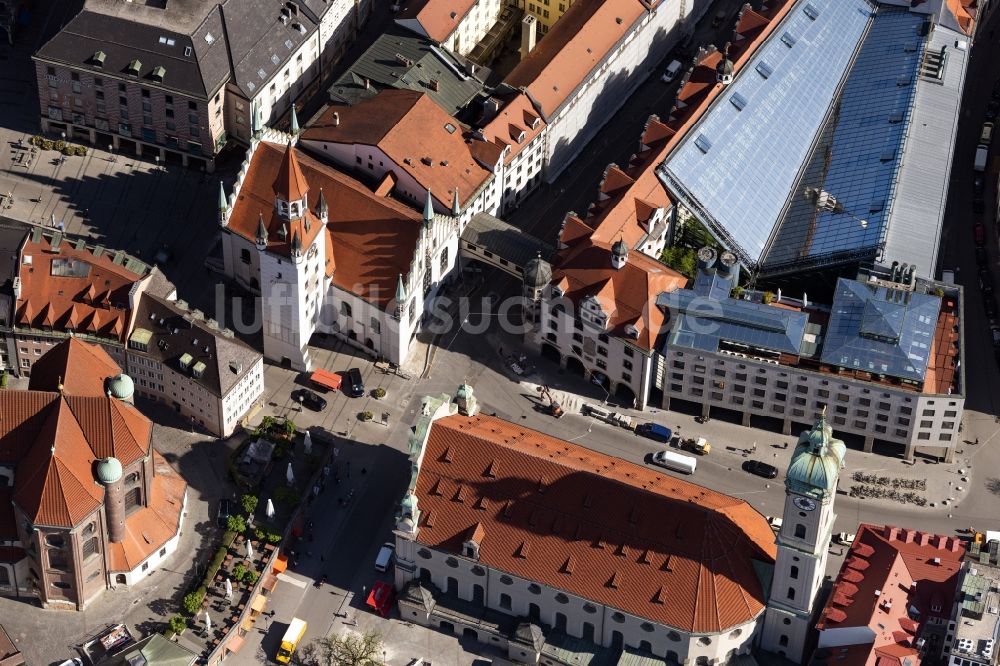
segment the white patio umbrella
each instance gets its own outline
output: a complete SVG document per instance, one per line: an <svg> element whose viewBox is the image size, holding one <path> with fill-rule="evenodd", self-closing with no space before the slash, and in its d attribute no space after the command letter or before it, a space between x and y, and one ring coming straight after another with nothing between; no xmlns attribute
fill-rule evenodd
<svg viewBox="0 0 1000 666"><path fill-rule="evenodd" d="M312 442L310 432L307 430L305 433L303 442L304 450L306 454L311 454Z"/></svg>
<svg viewBox="0 0 1000 666"><path fill-rule="evenodd" d="M207 611L205 611L205 629L206 635L211 629L211 622L210 617Z"/></svg>
<svg viewBox="0 0 1000 666"><path fill-rule="evenodd" d="M287 467L286 478L288 484L293 485L295 481L294 473L292 469L292 464L289 462Z"/></svg>
<svg viewBox="0 0 1000 666"><path fill-rule="evenodd" d="M247 553L246 555L247 559L251 559L254 553L251 541L248 538L246 541L246 549Z"/></svg>
<svg viewBox="0 0 1000 666"><path fill-rule="evenodd" d="M226 578L225 585L225 597L230 600L233 596L233 588L231 580L232 579Z"/></svg>
<svg viewBox="0 0 1000 666"><path fill-rule="evenodd" d="M265 509L266 517L269 519L273 518L275 514L275 510L272 499L268 498L266 505L266 511Z"/></svg>

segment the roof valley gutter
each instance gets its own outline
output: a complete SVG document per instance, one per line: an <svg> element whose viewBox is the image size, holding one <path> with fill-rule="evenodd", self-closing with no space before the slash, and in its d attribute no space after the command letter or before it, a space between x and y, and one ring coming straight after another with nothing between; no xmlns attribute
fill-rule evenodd
<svg viewBox="0 0 1000 666"><path fill-rule="evenodd" d="M218 7L220 18L220 24L222 28L224 41L227 54L227 58L230 68L230 79L235 81L235 72L236 70L232 52L231 43L229 37L226 16L225 18L224 7L225 3L221 3ZM241 88L237 81L237 88ZM248 97L252 98L254 96L250 95Z"/></svg>
<svg viewBox="0 0 1000 666"><path fill-rule="evenodd" d="M835 94L823 118L818 125L817 130L799 166L794 182L794 187L789 193L786 201L772 227L769 237L765 243L757 262L757 273L761 272L762 268L778 234L780 223L785 217L794 197L798 191L805 173L809 166L810 158L823 134L823 131L834 112L840 106L836 103L842 95L844 87L852 71L861 50L873 25L877 12L877 7L873 6L865 29L860 36L856 44L848 64L845 68L838 83ZM785 16L783 22L790 20L791 12ZM754 54L755 60L761 51ZM776 29L771 37L778 33ZM848 215L854 215L849 210Z"/></svg>
<svg viewBox="0 0 1000 666"><path fill-rule="evenodd" d="M468 81L471 77L461 70L459 68L443 51L433 44L430 47L430 51L447 67L464 81Z"/></svg>

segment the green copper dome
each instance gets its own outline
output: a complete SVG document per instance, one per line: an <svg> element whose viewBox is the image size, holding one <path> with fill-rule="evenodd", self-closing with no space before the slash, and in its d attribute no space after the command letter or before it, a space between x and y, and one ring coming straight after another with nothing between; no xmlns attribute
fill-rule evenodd
<svg viewBox="0 0 1000 666"><path fill-rule="evenodd" d="M104 485L115 483L121 479L123 471L121 463L115 457L109 457L99 461L96 466L96 475L99 482Z"/></svg>
<svg viewBox="0 0 1000 666"><path fill-rule="evenodd" d="M832 437L832 428L826 423L824 414L810 431L803 432L799 439L786 475L786 486L789 490L822 498L832 496L836 492L839 475L846 452L846 447L842 441Z"/></svg>
<svg viewBox="0 0 1000 666"><path fill-rule="evenodd" d="M127 400L131 398L134 392L134 384L132 379L128 376L124 374L120 374L106 379L106 388L112 397L122 400Z"/></svg>
<svg viewBox="0 0 1000 666"><path fill-rule="evenodd" d="M466 383L464 383L459 386L455 398L458 399L468 399L472 397L473 391L472 387Z"/></svg>

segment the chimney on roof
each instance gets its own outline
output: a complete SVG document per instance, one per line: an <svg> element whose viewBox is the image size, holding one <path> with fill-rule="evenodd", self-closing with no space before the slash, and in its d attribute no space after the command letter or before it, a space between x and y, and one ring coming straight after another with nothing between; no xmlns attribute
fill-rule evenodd
<svg viewBox="0 0 1000 666"><path fill-rule="evenodd" d="M527 57L534 48L537 40L537 19L533 16L529 14L524 17L521 22L521 37L520 56L522 60Z"/></svg>
<svg viewBox="0 0 1000 666"><path fill-rule="evenodd" d="M335 127L339 126L340 122L339 112L334 112L333 115L333 124Z"/></svg>
<svg viewBox="0 0 1000 666"><path fill-rule="evenodd" d="M364 87L366 90L370 89L371 85L370 79L366 77L364 79Z"/></svg>

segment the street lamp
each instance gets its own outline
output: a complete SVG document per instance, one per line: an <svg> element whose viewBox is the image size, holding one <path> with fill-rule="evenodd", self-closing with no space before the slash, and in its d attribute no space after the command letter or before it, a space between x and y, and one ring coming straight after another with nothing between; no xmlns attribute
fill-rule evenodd
<svg viewBox="0 0 1000 666"><path fill-rule="evenodd" d="M601 388L605 393L605 398L602 404L607 404L610 398L610 394L609 390L604 387L602 382L597 378L600 373L596 373L591 375L591 382Z"/></svg>
<svg viewBox="0 0 1000 666"><path fill-rule="evenodd" d="M157 169L159 168L159 164L160 160L159 156L155 156L154 158Z"/></svg>

